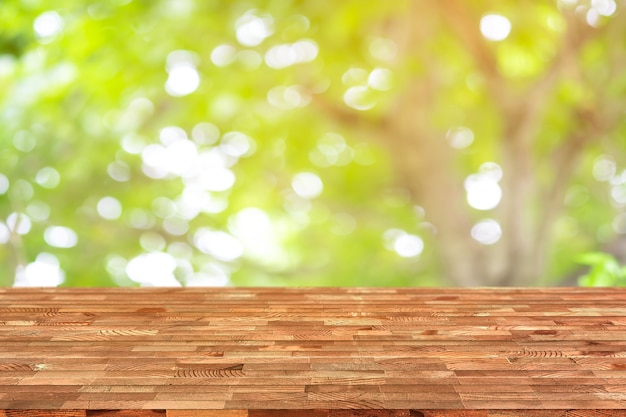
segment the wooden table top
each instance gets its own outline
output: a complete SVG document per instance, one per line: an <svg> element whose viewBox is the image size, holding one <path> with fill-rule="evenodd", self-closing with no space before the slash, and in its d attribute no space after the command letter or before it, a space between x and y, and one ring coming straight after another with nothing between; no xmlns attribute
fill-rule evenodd
<svg viewBox="0 0 626 417"><path fill-rule="evenodd" d="M93 415L253 417L442 416L474 417L495 416L626 416L626 307L626 289L572 288L530 289L311 288L258 288L48 289L0 288L0 411L0 416L88 416Z"/></svg>

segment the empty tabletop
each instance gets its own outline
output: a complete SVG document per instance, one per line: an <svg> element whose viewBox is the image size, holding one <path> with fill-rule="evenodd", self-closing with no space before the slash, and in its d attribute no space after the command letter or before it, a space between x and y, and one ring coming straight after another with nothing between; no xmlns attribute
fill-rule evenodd
<svg viewBox="0 0 626 417"><path fill-rule="evenodd" d="M461 289L453 288L112 288L4 288L0 290L0 416L88 416L92 415L233 417L462 416L626 416L626 374L626 289L604 288Z"/></svg>

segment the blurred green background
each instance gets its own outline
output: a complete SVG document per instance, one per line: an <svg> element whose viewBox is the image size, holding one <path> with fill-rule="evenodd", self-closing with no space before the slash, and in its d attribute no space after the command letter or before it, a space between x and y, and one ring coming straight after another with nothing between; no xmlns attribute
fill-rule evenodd
<svg viewBox="0 0 626 417"><path fill-rule="evenodd" d="M626 244L626 2L622 0L496 1L437 0L240 0L0 0L0 285L125 286L225 286L509 286L576 285L592 265L583 285L621 285Z"/></svg>

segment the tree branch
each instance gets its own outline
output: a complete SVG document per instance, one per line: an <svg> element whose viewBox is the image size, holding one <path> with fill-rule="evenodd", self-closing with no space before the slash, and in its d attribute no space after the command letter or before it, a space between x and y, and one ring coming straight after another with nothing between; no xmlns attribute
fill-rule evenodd
<svg viewBox="0 0 626 417"><path fill-rule="evenodd" d="M490 94L499 105L508 106L508 96L505 92L503 86L504 80L498 69L496 58L485 40L480 33L479 28L479 20L477 15L469 10L467 2L455 0L441 0L437 3L440 8L440 14L449 27L456 31L459 40L473 58L481 73L484 75L486 84Z"/></svg>
<svg viewBox="0 0 626 417"><path fill-rule="evenodd" d="M591 103L585 103L573 112L572 119L579 122L580 127L567 138L554 150L553 165L558 167L553 181L544 194L545 205L540 223L539 221L535 243L535 252L537 257L545 255L546 244L550 241L551 227L563 208L566 188L575 172L580 155L591 142L599 140L606 134L611 131L622 121L625 104L623 100L621 106L606 97L607 89L602 85L595 83L583 74L580 66L572 64L576 51L595 34L602 33L598 30L592 32L588 26L583 27L579 24L576 31L570 29L566 39L570 42L563 46L569 53L562 53L561 60L571 65L564 65L579 81L594 87L596 99ZM626 65L621 49L617 55L611 57L614 62L607 66L613 75L621 76ZM603 29L609 32L623 27L623 23L616 19ZM567 28L572 28L575 23L573 12L568 18L570 24ZM603 103L603 107L596 107L594 103Z"/></svg>

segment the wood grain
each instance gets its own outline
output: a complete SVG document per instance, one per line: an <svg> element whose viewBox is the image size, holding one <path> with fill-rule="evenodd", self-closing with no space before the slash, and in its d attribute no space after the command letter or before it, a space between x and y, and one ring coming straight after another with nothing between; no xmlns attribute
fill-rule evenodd
<svg viewBox="0 0 626 417"><path fill-rule="evenodd" d="M469 417L505 416L570 417L626 416L626 290L609 288L481 289L370 288L234 288L48 289L0 288L0 416L90 416L251 417L446 416Z"/></svg>

